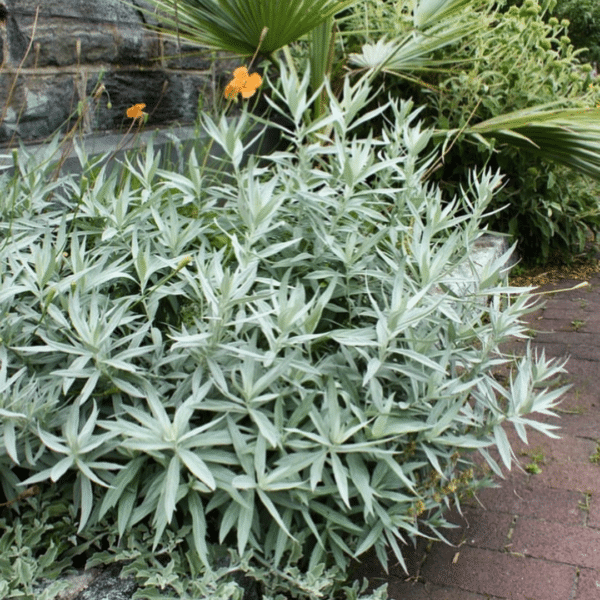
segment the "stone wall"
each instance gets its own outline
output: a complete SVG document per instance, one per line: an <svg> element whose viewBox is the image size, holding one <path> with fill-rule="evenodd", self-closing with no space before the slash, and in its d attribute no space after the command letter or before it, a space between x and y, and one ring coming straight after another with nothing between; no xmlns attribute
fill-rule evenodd
<svg viewBox="0 0 600 600"><path fill-rule="evenodd" d="M131 123L125 112L134 104L145 103L149 118L146 126L192 125L197 116L199 96L209 109L215 96L221 96L234 68L245 62L231 54L217 53L217 62L211 61L211 51L204 50L192 57L185 54L199 49L181 41L181 52L177 58L167 58L178 54L177 44L144 27L144 23L159 24L158 20L117 0L0 0L0 146L6 147L13 136L27 142L45 138L59 129L65 133L74 124L77 117L68 120L83 96L90 99L103 69L102 82L108 92L93 101L93 111L84 124L83 133L114 131L125 132ZM144 0L128 0L139 7L153 9L152 5ZM227 114L235 115L239 108L232 106ZM33 31L37 5L39 9L37 25ZM26 53L33 36L31 51Z"/></svg>

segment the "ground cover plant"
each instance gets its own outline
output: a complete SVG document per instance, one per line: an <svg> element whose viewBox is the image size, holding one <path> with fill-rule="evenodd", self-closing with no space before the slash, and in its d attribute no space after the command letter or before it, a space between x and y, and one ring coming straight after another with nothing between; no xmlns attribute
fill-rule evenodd
<svg viewBox="0 0 600 600"><path fill-rule="evenodd" d="M248 113L230 123L203 115L203 126L226 152L236 176L229 181L204 180L200 161L192 151L185 173L160 168L152 146L108 177L101 159L91 168L79 149L86 176L49 178L52 166L35 164L15 152L15 175L1 179L0 408L3 442L0 448L0 482L10 510L1 544L21 549L21 561L4 562L5 592L14 596L19 585L33 596L31 571L36 561L54 573L68 558L98 550L97 560L130 559L143 587L135 598L153 598L175 593L181 598L224 597L241 591L236 583L220 581L212 568L219 545L228 547L237 566L262 582L265 598L358 597L358 588L343 588L348 561L373 547L384 566L388 547L403 565L402 543L423 535L443 540L444 508L459 502L462 494L493 482L477 474L469 453L480 452L495 473L503 474L487 450L496 446L507 469L515 459L501 425L508 420L526 441L526 425L551 434L552 426L526 418L532 413L549 414L566 388L547 389L564 365L525 352L506 387L493 378L491 369L512 359L499 354L497 345L513 336L526 337L521 319L532 307L531 288L507 287L501 259L470 281L473 293L457 296L449 286L455 266L469 263L470 248L482 233L481 220L503 179L489 170L472 173L469 189L443 207L441 190L421 180L439 152L423 153L433 133L420 125L413 103L392 98L385 107L392 124L381 141L353 136L358 125L379 113L357 116L377 91L364 79L351 86L348 80L338 101L325 81L327 113L314 119L308 62L300 79L283 65L278 81L266 80L275 108L293 119L289 150L266 157L270 166L240 168ZM59 522L36 537L30 527L44 515ZM332 127L332 143L316 144L310 134ZM183 307L193 308L188 324L180 322ZM181 215L179 207L195 207L195 217Z"/></svg>

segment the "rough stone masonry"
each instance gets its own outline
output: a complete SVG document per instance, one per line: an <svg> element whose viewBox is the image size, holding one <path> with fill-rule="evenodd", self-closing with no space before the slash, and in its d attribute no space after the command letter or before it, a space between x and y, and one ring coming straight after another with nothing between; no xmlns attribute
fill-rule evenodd
<svg viewBox="0 0 600 600"><path fill-rule="evenodd" d="M178 53L177 44L143 26L161 24L157 19L118 0L0 0L0 145L7 145L13 136L24 141L42 140L59 129L65 133L75 122L77 116L69 121L69 115L77 110L78 101L85 97L90 98L99 80L100 70L106 70L102 80L109 95L103 94L93 102L91 115L84 123L84 133L115 131L126 131L131 123L126 114L127 108L137 103L145 103L149 115L148 126L192 125L197 116L199 96L203 99L205 110L212 105L213 97L220 95L231 76L232 70L244 62L228 53L217 53L218 60L213 64L209 50L200 50L200 54L184 56L200 49L181 40L181 56L175 57ZM153 9L147 0L128 0L139 7ZM39 13L35 27L36 9L39 5ZM236 106L228 113L236 115Z"/></svg>

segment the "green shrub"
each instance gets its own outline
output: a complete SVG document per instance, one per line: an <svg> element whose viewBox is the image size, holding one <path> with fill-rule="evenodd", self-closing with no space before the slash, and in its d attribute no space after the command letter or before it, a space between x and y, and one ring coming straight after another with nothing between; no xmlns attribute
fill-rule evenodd
<svg viewBox="0 0 600 600"><path fill-rule="evenodd" d="M487 31L451 49L445 49L431 57L435 60L448 59L448 53L465 62L450 73L414 73L423 79L427 87L405 80L385 76L386 89L394 96L408 98L425 107L422 117L427 124L441 129L460 128L518 110L561 100L564 108L588 108L600 103L599 89L591 89L590 65L579 65L580 50L573 49L567 24L556 19L544 22L542 8L532 0L528 0L520 7L511 7L506 13L480 11L471 15L490 23ZM494 171L498 169L506 176L505 187L495 195L490 209L507 208L484 219L483 223L492 230L510 234L518 244L517 250L527 264L545 262L552 253L568 258L574 253L582 251L588 231L600 229L600 185L589 178L571 172L553 163L549 164L525 151L506 145L492 145L493 151L463 133L444 158L443 165L431 175L431 181L438 184L448 199L460 193L461 186L467 185L469 169L485 164ZM392 14L379 14L366 3L370 21L381 33ZM392 33L407 26L397 19L388 22L388 28ZM383 125L370 120L368 126L377 133ZM364 110L371 110L385 102L381 97ZM358 18L347 27L358 27L362 20ZM552 8L553 0L546 3Z"/></svg>
<svg viewBox="0 0 600 600"><path fill-rule="evenodd" d="M594 0L559 0L553 13L557 19L569 19L569 35L575 48L587 48L580 56L581 60L585 62L593 62L600 65L600 4Z"/></svg>
<svg viewBox="0 0 600 600"><path fill-rule="evenodd" d="M239 169L247 114L232 124L204 119L205 128L226 151L236 175L232 183L203 182L195 152L190 153L188 174L160 169L151 144L143 157L106 177L104 167L79 180L71 176L47 182L48 169L19 153L13 179L4 178L0 206L3 243L0 249L0 416L4 440L0 448L0 482L9 500L33 484L71 500L71 519L78 515L77 535L85 537L104 521L109 523L104 555L133 549L114 547L142 528L144 548L181 547L185 553L178 563L209 578L217 544L236 548L240 559L269 581L269 592L292 589L316 599L316 588L338 592L350 558L373 548L386 569L389 546L403 566L401 542L421 536L443 539L443 511L467 492L492 484L491 477L477 478L468 453L478 450L498 476L503 473L486 449L496 446L507 469L515 458L501 424L510 421L524 440L526 423L548 434L556 427L523 418L533 412L549 414L566 387L548 391L547 382L564 367L531 355L531 348L514 364L515 376L505 389L492 375L491 368L511 361L498 348L512 336L526 337L521 318L532 310L530 288L507 288L501 260L487 266L480 278L461 279L452 271L468 264L482 218L502 178L488 171L471 174L471 190L444 208L439 190L420 181L435 155L421 157L432 133L419 125L411 102L389 101L393 124L382 141L349 137L371 92L368 84L346 85L341 102L331 101L329 113L317 123L310 122L307 67L302 83L283 70L275 94L296 126L289 133L292 151L267 156L270 167ZM333 123L335 138L333 145L307 144L307 135ZM148 577L157 585L185 586L164 570ZM177 209L190 204L197 209L196 219L180 215ZM180 323L185 306L197 308L190 324ZM189 597L211 597L208 586ZM472 291L454 292L456 284L469 284ZM49 206L50 193L63 209Z"/></svg>
<svg viewBox="0 0 600 600"><path fill-rule="evenodd" d="M553 21L549 25L543 22L538 4L530 0L519 9L513 6L506 14L499 15L492 34L480 38L474 46L473 62L466 73L438 82L442 95L431 95L431 104L438 108L436 120L441 126L460 127L467 123L470 112L480 102L473 123L517 110L562 99L565 107L588 107L594 104L589 87L589 67L578 70L576 54L568 40L566 24ZM573 253L582 251L589 230L597 231L600 226L600 212L598 208L600 186L590 179L511 147L497 147L493 154L480 145L462 143L446 157L445 164L434 177L435 181L449 181L450 185L441 184L450 194L458 191L457 182L465 181L466 167L484 161L493 169L498 168L507 175L507 184L495 197L493 207L508 205L507 210L492 216L486 222L491 229L508 233L519 242L518 249L525 262L533 264L546 262L552 252L568 260Z"/></svg>
<svg viewBox="0 0 600 600"><path fill-rule="evenodd" d="M585 49L579 57L582 62L600 64L600 3L595 0L557 0L555 7L546 15L545 22L553 17L559 20L565 19L569 20L569 37L575 49ZM506 0L506 4L499 9L506 12L511 6L521 7L526 0Z"/></svg>

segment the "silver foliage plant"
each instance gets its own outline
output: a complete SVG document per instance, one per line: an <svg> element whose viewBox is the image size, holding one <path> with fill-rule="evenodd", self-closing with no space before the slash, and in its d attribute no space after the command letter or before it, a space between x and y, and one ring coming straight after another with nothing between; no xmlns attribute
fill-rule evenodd
<svg viewBox="0 0 600 600"><path fill-rule="evenodd" d="M168 530L190 524L188 542L204 565L209 566L209 544L226 542L271 568L300 561L310 569L325 562L346 570L350 559L373 547L387 569L386 548L391 547L404 569L401 543L419 536L443 539L443 510L467 473L470 486L492 485L491 477L476 482L468 454L478 450L496 474L503 474L487 450L495 445L507 469L515 458L501 424L509 420L526 442L525 425L551 435L552 426L526 419L529 413L549 414L566 388L549 390L550 379L565 369L527 349L504 388L490 370L511 360L499 353L499 344L513 336L527 338L521 318L532 309L532 288L509 287L499 261L471 278L473 294L453 294L454 268L469 263L481 217L501 181L501 174L473 173L471 188L445 206L438 189L420 180L436 156L420 157L432 133L421 128L411 102L394 100L359 119L356 115L372 96L369 83L346 84L339 102L326 83L330 110L316 122L311 117L307 70L301 82L284 68L270 103L296 125L286 132L292 148L240 169L243 147L240 135L248 115L231 124L204 119L204 127L225 150L236 174L234 180L208 183L192 150L186 174L160 169L151 143L137 164L123 163L124 180L101 169L95 178L67 176L51 184L19 154L18 175L1 193L0 388L0 478L7 498L33 484L66 486L80 515L79 531L111 514L120 536L148 518L155 531L155 547ZM353 128L384 110L392 119L381 139L349 139ZM196 309L192 321L180 322L184 306ZM196 206L197 217L182 216L177 207ZM333 127L333 142L318 135L326 127ZM471 208L467 217L454 216L464 202ZM48 194L65 206L50 209Z"/></svg>

